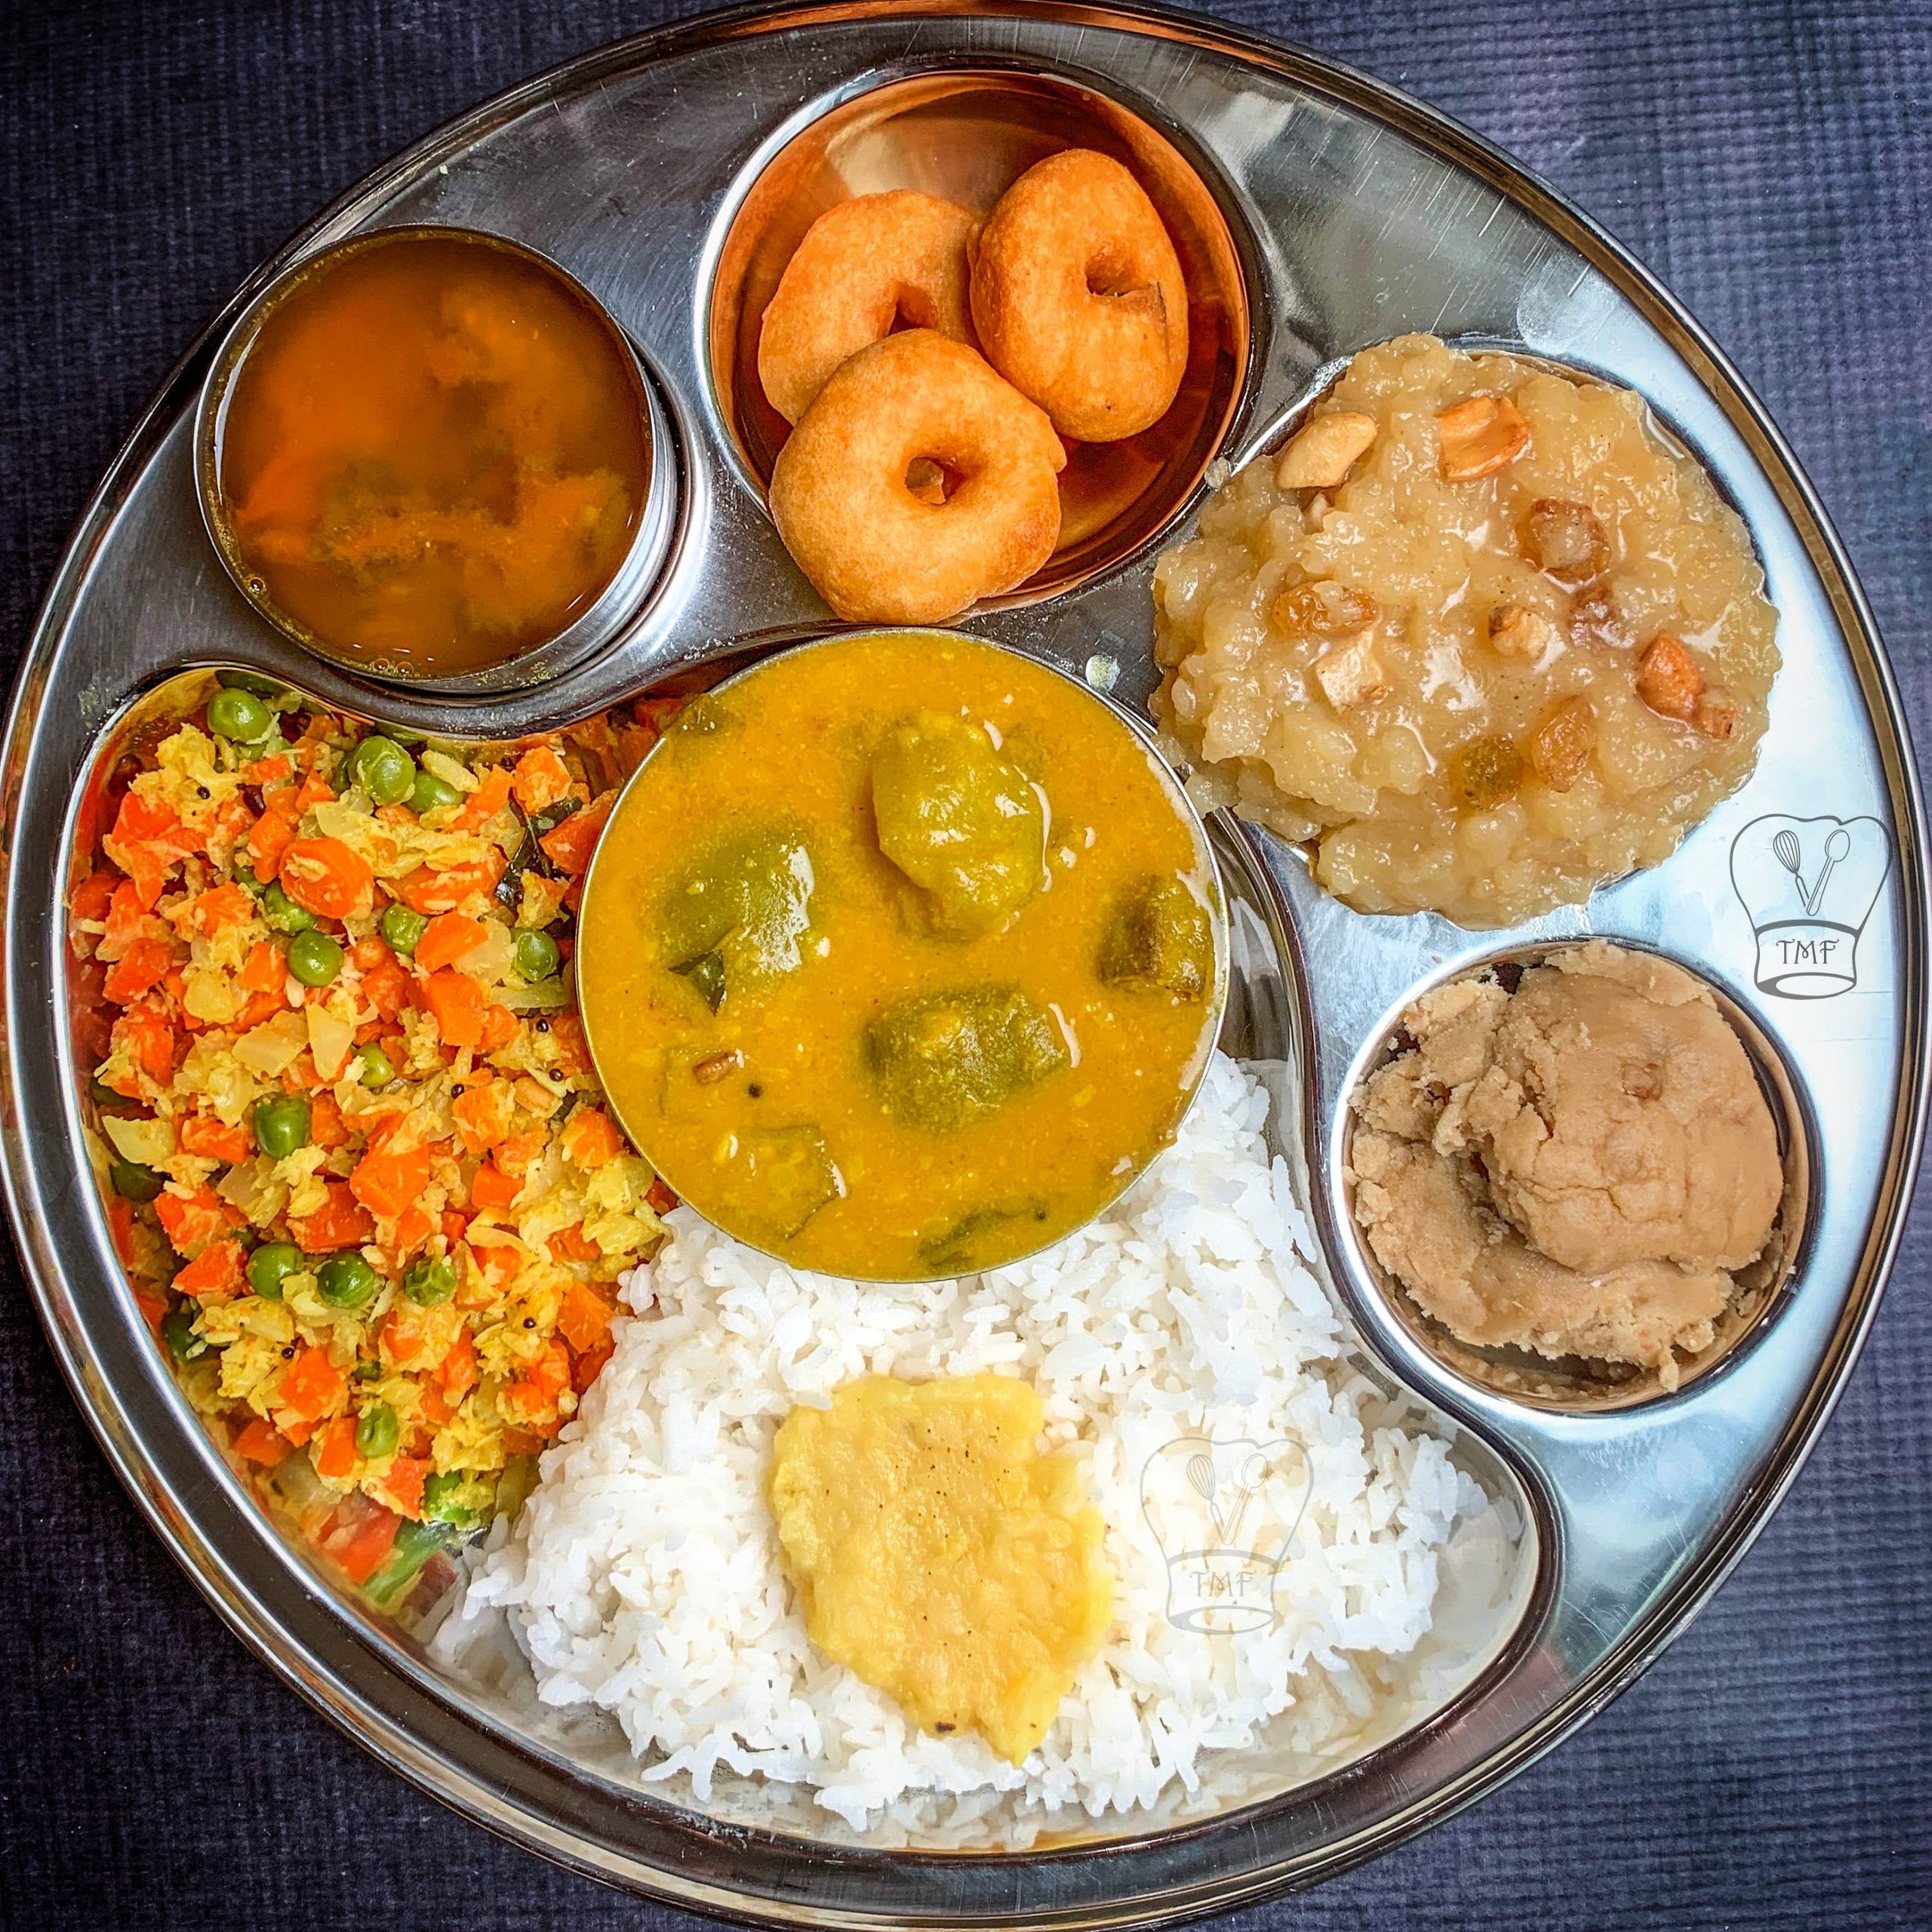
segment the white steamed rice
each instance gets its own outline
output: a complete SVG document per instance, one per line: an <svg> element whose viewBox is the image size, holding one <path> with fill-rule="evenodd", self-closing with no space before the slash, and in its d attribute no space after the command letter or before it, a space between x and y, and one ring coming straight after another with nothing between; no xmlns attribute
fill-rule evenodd
<svg viewBox="0 0 1932 1932"><path fill-rule="evenodd" d="M1199 1786L1216 1753L1284 1741L1314 1759L1415 1688L1439 1591L1488 1611L1512 1559L1508 1522L1439 1440L1360 1373L1337 1312L1295 1251L1309 1248L1284 1163L1265 1147L1266 1091L1220 1055L1175 1146L1112 1211L1042 1257L975 1278L915 1287L869 1285L798 1272L744 1248L681 1208L660 1257L629 1278L614 1356L542 1466L542 1479L512 1533L500 1525L435 1638L439 1655L459 1659L505 1618L546 1706L601 1709L620 1723L643 1777L707 1803L721 1772L804 1784L851 1826L918 1821L923 1794L1004 1789L1025 1807L1127 1810ZM918 1377L992 1368L1027 1376L1045 1401L1051 1435L1085 1457L1117 1586L1114 1629L1023 1769L998 1761L976 1736L925 1736L884 1696L814 1651L783 1573L764 1487L772 1434L787 1411L868 1371ZM1226 1540L1261 1550L1272 1571L1272 1623L1239 1635L1204 1634L1169 1619L1170 1557L1212 1543L1203 1509L1225 1501L1218 1451L1211 1481L1185 1438L1287 1445L1259 1500Z"/></svg>

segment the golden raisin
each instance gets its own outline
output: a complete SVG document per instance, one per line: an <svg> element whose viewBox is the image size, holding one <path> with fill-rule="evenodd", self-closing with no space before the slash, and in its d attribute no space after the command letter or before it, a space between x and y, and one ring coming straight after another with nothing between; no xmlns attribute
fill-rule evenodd
<svg viewBox="0 0 1932 1932"><path fill-rule="evenodd" d="M1708 691L1697 699L1691 720L1694 728L1706 736L1719 740L1729 740L1735 728L1740 710L1736 701L1723 693Z"/></svg>
<svg viewBox="0 0 1932 1932"><path fill-rule="evenodd" d="M1275 624L1290 636L1334 636L1358 631L1377 621L1380 611L1374 597L1348 586L1328 580L1313 580L1295 584L1283 592L1272 608Z"/></svg>
<svg viewBox="0 0 1932 1932"><path fill-rule="evenodd" d="M1661 715L1687 722L1693 718L1706 681L1689 651L1678 639L1668 633L1660 633L1649 644L1639 661L1635 681L1636 694L1648 707Z"/></svg>
<svg viewBox="0 0 1932 1932"><path fill-rule="evenodd" d="M1487 736L1475 740L1461 748L1450 761L1447 778L1451 793L1459 804L1470 809L1483 810L1515 795L1521 783L1524 765L1520 752L1509 740L1499 736Z"/></svg>
<svg viewBox="0 0 1932 1932"><path fill-rule="evenodd" d="M1544 497L1532 502L1524 518L1524 544L1526 555L1539 570L1567 589L1577 590L1599 578L1608 566L1611 554L1608 537L1600 521L1586 505L1571 500Z"/></svg>
<svg viewBox="0 0 1932 1932"><path fill-rule="evenodd" d="M1598 724L1594 709L1586 698L1577 694L1561 700L1549 709L1531 737L1529 755L1531 764L1545 783L1553 790L1566 792L1576 783L1589 764L1598 740Z"/></svg>
<svg viewBox="0 0 1932 1932"><path fill-rule="evenodd" d="M1526 660L1539 659L1555 639L1555 626L1541 614L1519 605L1506 603L1494 608L1488 621L1488 638L1492 648L1502 655Z"/></svg>

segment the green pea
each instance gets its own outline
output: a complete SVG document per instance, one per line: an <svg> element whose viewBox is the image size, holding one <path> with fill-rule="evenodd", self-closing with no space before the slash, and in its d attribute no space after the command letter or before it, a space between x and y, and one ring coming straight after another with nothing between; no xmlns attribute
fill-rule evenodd
<svg viewBox="0 0 1932 1932"><path fill-rule="evenodd" d="M316 1272L318 1289L324 1300L332 1306L347 1309L359 1308L374 1298L382 1283L375 1269L358 1254L351 1252L333 1254L319 1265Z"/></svg>
<svg viewBox="0 0 1932 1932"><path fill-rule="evenodd" d="M459 804L463 795L455 787L429 771L422 771L416 777L411 794L411 804L419 815Z"/></svg>
<svg viewBox="0 0 1932 1932"><path fill-rule="evenodd" d="M344 961L343 948L337 940L319 931L306 931L291 937L287 952L288 970L303 985L318 988L327 986L335 980Z"/></svg>
<svg viewBox="0 0 1932 1932"><path fill-rule="evenodd" d="M371 1382L382 1379L383 1371L379 1361L358 1361L351 1372L352 1379L359 1382Z"/></svg>
<svg viewBox="0 0 1932 1932"><path fill-rule="evenodd" d="M185 1365L208 1352L211 1346L205 1337L194 1331L194 1315L186 1308L177 1308L164 1317L162 1324L162 1338L177 1361Z"/></svg>
<svg viewBox="0 0 1932 1932"><path fill-rule="evenodd" d="M260 901L269 888L257 876L246 860L237 856L232 859L230 869L234 881L241 885L252 897Z"/></svg>
<svg viewBox="0 0 1932 1932"><path fill-rule="evenodd" d="M282 1299L286 1278L302 1270L306 1263L300 1250L291 1243L273 1241L257 1248L248 1260L245 1274L256 1294L273 1301Z"/></svg>
<svg viewBox="0 0 1932 1932"><path fill-rule="evenodd" d="M272 1158L280 1160L309 1143L311 1128L310 1107L306 1098L293 1095L272 1095L256 1102L251 1118L259 1148Z"/></svg>
<svg viewBox="0 0 1932 1932"><path fill-rule="evenodd" d="M148 1202L158 1197L165 1185L165 1177L152 1168L133 1161L116 1158L109 1162L109 1179L115 1193L133 1202Z"/></svg>
<svg viewBox="0 0 1932 1932"><path fill-rule="evenodd" d="M392 904L383 911L380 925L383 937L398 955L412 955L429 922L428 918L399 904Z"/></svg>
<svg viewBox="0 0 1932 1932"><path fill-rule="evenodd" d="M226 688L218 690L209 700L207 715L210 730L217 736L241 743L254 743L266 737L274 726L274 713L260 698L241 688Z"/></svg>
<svg viewBox="0 0 1932 1932"><path fill-rule="evenodd" d="M419 777L414 761L402 746L389 737L377 735L365 739L356 748L349 762L352 777L365 788L377 805L395 804L412 796Z"/></svg>
<svg viewBox="0 0 1932 1932"><path fill-rule="evenodd" d="M558 970L561 959L557 943L546 932L528 928L517 933L512 950L516 970L526 981L536 982L553 976Z"/></svg>
<svg viewBox="0 0 1932 1932"><path fill-rule="evenodd" d="M411 1300L420 1305L431 1306L448 1302L454 1294L457 1286L455 1272L448 1260L424 1257L411 1264L403 1278L403 1289Z"/></svg>
<svg viewBox="0 0 1932 1932"><path fill-rule="evenodd" d="M391 1082L395 1077L395 1068L386 1051L378 1044L371 1041L358 1048L359 1078L363 1085L377 1091Z"/></svg>
<svg viewBox="0 0 1932 1932"><path fill-rule="evenodd" d="M362 1411L355 1430L355 1446L360 1456L372 1459L387 1456L395 1451L400 1437L400 1425L395 1411L389 1404L378 1402Z"/></svg>
<svg viewBox="0 0 1932 1932"><path fill-rule="evenodd" d="M291 935L312 930L315 924L315 917L291 900L278 882L271 882L263 891L260 903L261 917L272 930Z"/></svg>
<svg viewBox="0 0 1932 1932"><path fill-rule="evenodd" d="M475 1512L459 1500L468 1480L461 1472L451 1471L430 1476L423 1486L422 1508L425 1519L461 1526L473 1522Z"/></svg>

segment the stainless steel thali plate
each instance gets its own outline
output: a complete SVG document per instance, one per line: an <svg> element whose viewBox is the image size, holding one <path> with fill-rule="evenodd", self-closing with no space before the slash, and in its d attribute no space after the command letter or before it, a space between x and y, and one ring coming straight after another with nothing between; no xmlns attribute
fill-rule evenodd
<svg viewBox="0 0 1932 1932"><path fill-rule="evenodd" d="M1869 614L1830 527L1773 425L1695 323L1607 236L1478 138L1374 81L1196 17L1123 7L933 5L760 8L681 24L588 56L464 115L358 186L255 276L176 370L102 485L57 576L15 689L6 740L5 1188L42 1317L84 1411L155 1529L245 1641L386 1763L483 1823L574 1866L686 1906L774 1922L1133 1924L1221 1909L1358 1863L1487 1791L1600 1709L1681 1630L1761 1528L1829 1416L1866 1331L1901 1225L1926 1105L1927 884L1923 817L1894 687ZM737 217L768 162L877 89L999 76L1106 126L1146 128L1193 168L1223 223L1242 315L1201 407L1232 465L1270 445L1338 357L1407 329L1500 341L1594 370L1641 391L1745 516L1764 561L1785 657L1756 774L1663 866L1521 929L1473 935L1432 918L1364 918L1320 894L1295 856L1266 837L1220 828L1239 964L1227 1042L1273 1071L1281 1146L1307 1173L1308 1208L1372 1371L1460 1426L1463 1454L1521 1512L1520 1587L1489 1649L1347 1763L1302 1764L1263 1746L1203 1801L1154 1816L924 1847L865 1841L751 1793L683 1807L638 1783L609 1739L532 1712L511 1682L452 1679L410 1638L334 1591L255 1507L175 1392L124 1291L85 1158L66 1008L62 880L88 778L202 666L236 665L278 676L346 710L472 740L580 719L682 667L830 627L766 521L716 346L711 296ZM547 681L463 699L383 690L306 656L254 617L202 534L193 475L192 405L217 342L272 273L345 235L411 222L475 226L534 246L574 274L628 331L651 378L676 497L665 565L635 617L604 652ZM1713 980L1781 1070L1810 1180L1795 1269L1739 1347L1677 1393L1604 1414L1555 1414L1482 1389L1441 1365L1389 1309L1361 1266L1341 1202L1342 1098L1410 995L1461 964L1588 932L1654 946ZM1155 551L1186 526L1206 488L1191 447L1175 462L1171 500L1143 503L1115 556L1056 595L971 617L964 626L1077 672L1097 656L1118 666L1115 697L1138 704L1154 686L1150 584ZM1774 903L1778 832L1845 836L1838 896L1799 928ZM886 144L902 168L917 157L917 120Z"/></svg>

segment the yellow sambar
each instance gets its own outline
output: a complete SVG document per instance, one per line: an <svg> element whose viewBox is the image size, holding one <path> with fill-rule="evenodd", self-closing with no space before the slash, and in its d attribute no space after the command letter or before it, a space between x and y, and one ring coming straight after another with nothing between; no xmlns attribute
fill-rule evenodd
<svg viewBox="0 0 1932 1932"><path fill-rule="evenodd" d="M1172 776L1140 737L1087 687L1025 657L951 632L892 632L832 639L779 654L692 703L635 774L605 830L585 891L576 964L581 1010L593 1057L617 1115L672 1189L729 1233L792 1264L863 1279L929 1279L1003 1264L1057 1241L1109 1204L1174 1137L1217 1034L1227 975L1224 905L1203 832ZM906 811L888 786L913 759L965 758L1000 772L989 823L1041 827L1038 888L1016 894L1011 845L974 874L934 872L958 816ZM907 826L939 840L907 858ZM881 848L881 811L898 863Z"/></svg>

